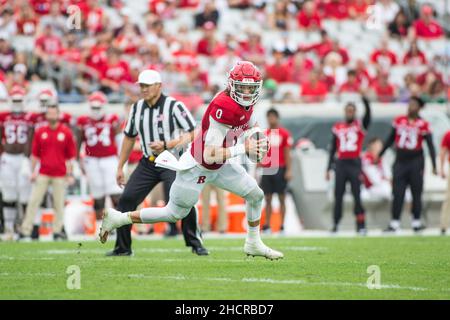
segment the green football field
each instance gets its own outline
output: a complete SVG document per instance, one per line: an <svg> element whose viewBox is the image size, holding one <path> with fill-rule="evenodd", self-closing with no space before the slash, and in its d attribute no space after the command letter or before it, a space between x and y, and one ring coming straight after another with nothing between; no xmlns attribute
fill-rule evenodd
<svg viewBox="0 0 450 320"><path fill-rule="evenodd" d="M162 240L134 240L135 255L131 257L103 257L104 252L112 247L114 242L110 241L105 245L92 241L57 243L48 242L30 243L0 243L0 299L450 299L450 237L413 237L333 238L266 238L265 243L284 252L285 258L279 261L270 261L263 258L248 258L242 253L243 239L206 239L205 244L211 252L210 256L204 257L195 256L185 247L182 239Z"/></svg>

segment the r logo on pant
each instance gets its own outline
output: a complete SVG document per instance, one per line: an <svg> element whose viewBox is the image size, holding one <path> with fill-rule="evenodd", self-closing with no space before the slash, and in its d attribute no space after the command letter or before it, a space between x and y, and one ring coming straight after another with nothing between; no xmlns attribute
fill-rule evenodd
<svg viewBox="0 0 450 320"><path fill-rule="evenodd" d="M207 176L199 176L198 179L197 184L201 184L205 183L206 177Z"/></svg>

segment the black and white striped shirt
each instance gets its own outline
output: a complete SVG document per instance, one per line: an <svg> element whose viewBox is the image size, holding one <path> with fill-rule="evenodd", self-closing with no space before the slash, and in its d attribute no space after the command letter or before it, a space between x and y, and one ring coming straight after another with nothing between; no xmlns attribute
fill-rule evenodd
<svg viewBox="0 0 450 320"><path fill-rule="evenodd" d="M195 129L196 124L194 118L183 103L168 96L162 94L153 107L149 106L143 98L132 105L126 126L124 130L124 134L129 137L135 137L139 135L142 150L145 157L154 156L148 145L150 142L159 141L168 141L180 137L180 131L191 132Z"/></svg>

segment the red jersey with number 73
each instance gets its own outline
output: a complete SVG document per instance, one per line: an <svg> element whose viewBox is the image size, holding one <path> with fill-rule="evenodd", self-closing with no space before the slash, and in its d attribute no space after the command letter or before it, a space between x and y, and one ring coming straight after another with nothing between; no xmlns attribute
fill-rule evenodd
<svg viewBox="0 0 450 320"><path fill-rule="evenodd" d="M337 159L355 159L359 158L362 150L362 147L365 135L365 132L360 121L356 120L350 123L344 122L338 122L333 126L332 131L336 137L336 141Z"/></svg>
<svg viewBox="0 0 450 320"><path fill-rule="evenodd" d="M425 120L420 118L412 120L409 120L407 116L400 116L394 119L393 126L395 129L395 145L397 149L413 151L418 151L422 150L423 137L431 133L431 131L429 127L429 123Z"/></svg>
<svg viewBox="0 0 450 320"><path fill-rule="evenodd" d="M204 160L203 153L205 144L205 140L207 132L210 126L210 117L214 120L230 127L222 145L225 148L234 146L243 132L249 128L249 123L253 110L253 106L245 107L241 106L237 103L225 92L221 92L210 103L203 116L201 126L201 131L195 138L191 146L191 153L195 160L204 167L210 170L217 170L224 164L222 163L207 164Z"/></svg>

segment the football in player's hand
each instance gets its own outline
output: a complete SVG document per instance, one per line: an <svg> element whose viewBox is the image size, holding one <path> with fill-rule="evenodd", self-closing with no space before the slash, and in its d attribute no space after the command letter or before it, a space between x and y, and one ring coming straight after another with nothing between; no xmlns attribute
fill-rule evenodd
<svg viewBox="0 0 450 320"><path fill-rule="evenodd" d="M258 130L249 135L247 138L249 146L246 153L250 160L257 163L261 162L267 153L270 147L268 138L262 131Z"/></svg>

